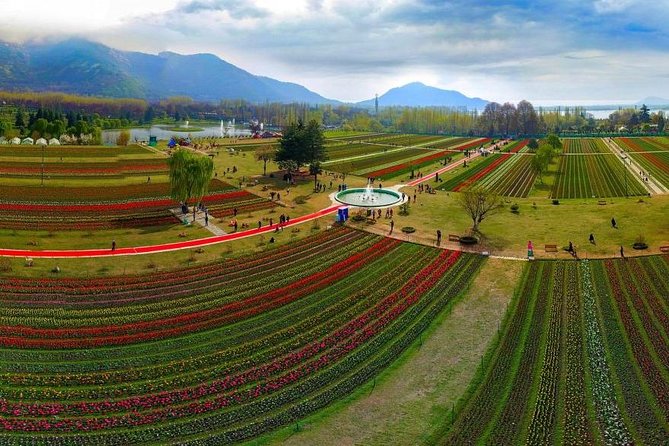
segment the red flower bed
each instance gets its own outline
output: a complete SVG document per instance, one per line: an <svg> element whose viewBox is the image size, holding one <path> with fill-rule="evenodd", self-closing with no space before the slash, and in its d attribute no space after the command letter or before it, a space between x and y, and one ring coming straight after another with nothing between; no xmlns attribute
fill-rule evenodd
<svg viewBox="0 0 669 446"><path fill-rule="evenodd" d="M389 295L374 307L331 334L281 358L276 359L269 363L255 366L243 372L195 387L113 401L70 403L42 403L34 404L12 403L0 400L0 412L16 416L55 416L106 413L116 411L132 411L116 417L106 416L83 419L60 419L56 421L0 419L0 426L7 430L28 432L39 431L92 431L117 427L137 426L159 422L165 420L205 413L240 404L281 390L287 386L309 377L351 353L357 348L374 337L402 315L432 289L447 270L455 264L460 256L459 252L443 251L438 257L414 276L399 290ZM213 399L197 401L186 405L182 403L214 395ZM145 414L137 411L155 409Z"/></svg>
<svg viewBox="0 0 669 446"><path fill-rule="evenodd" d="M486 138L485 139L473 141L467 144L451 149L437 152L418 159L395 165L367 173L366 176L375 178L380 177L414 166L427 162L436 160L458 151L462 152L466 150L486 143L490 141L490 139Z"/></svg>
<svg viewBox="0 0 669 446"><path fill-rule="evenodd" d="M240 301L230 303L221 307L193 313L184 314L174 317L121 325L109 326L84 327L73 329L44 329L20 326L0 326L0 345L16 347L45 348L77 348L95 346L128 344L143 341L162 338L213 327L252 316L268 309L283 305L340 280L362 265L384 254L401 243L393 239L383 239L363 252L358 253L331 267L283 287Z"/></svg>
<svg viewBox="0 0 669 446"><path fill-rule="evenodd" d="M476 181L484 177L509 158L512 155L508 154L502 154L498 159L493 162L486 168L474 175L468 178L458 185L452 189L456 192L467 187Z"/></svg>

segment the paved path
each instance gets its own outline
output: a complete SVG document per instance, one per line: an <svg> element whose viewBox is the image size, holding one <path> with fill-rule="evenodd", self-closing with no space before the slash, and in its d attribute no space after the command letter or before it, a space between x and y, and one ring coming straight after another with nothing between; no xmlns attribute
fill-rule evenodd
<svg viewBox="0 0 669 446"><path fill-rule="evenodd" d="M129 247L119 247L115 250L107 249L56 250L48 250L0 249L0 256L7 257L52 258L80 258L134 255L167 252L211 245L248 237L260 234L273 232L278 225L269 226L232 233L193 240L149 246ZM342 205L334 205L313 213L291 219L284 227L290 227L325 216L334 214Z"/></svg>
<svg viewBox="0 0 669 446"><path fill-rule="evenodd" d="M195 223L201 226L209 231L213 234L218 236L227 234L224 230L217 226L211 223L211 217L207 223L205 220L205 216L204 212L197 212L196 216ZM179 220L183 221L184 217L191 225L193 222L192 214L184 215L180 208L169 209Z"/></svg>

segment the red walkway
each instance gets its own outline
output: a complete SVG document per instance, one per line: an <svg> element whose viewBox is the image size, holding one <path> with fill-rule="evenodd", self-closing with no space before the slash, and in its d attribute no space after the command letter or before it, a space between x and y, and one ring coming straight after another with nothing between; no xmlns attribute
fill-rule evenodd
<svg viewBox="0 0 669 446"><path fill-rule="evenodd" d="M115 250L107 249L56 250L46 250L0 249L0 256L9 257L48 258L77 258L134 255L165 252L205 246L243 238L260 234L273 232L279 224L268 226L222 235L193 240L149 246L131 247L119 247ZM292 219L283 227L289 227L319 218L336 212L342 205L334 205L319 211Z"/></svg>

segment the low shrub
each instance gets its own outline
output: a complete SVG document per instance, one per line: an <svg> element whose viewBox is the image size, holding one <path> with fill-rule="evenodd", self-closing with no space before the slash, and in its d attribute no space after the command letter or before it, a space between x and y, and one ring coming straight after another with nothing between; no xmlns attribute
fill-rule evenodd
<svg viewBox="0 0 669 446"><path fill-rule="evenodd" d="M473 245L478 243L478 239L476 237L469 235L464 235L466 236L462 236L459 238L459 242L464 245Z"/></svg>

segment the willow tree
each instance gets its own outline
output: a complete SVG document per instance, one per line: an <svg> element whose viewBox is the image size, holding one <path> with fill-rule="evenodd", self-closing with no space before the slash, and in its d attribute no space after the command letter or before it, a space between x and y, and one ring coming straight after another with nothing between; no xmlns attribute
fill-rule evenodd
<svg viewBox="0 0 669 446"><path fill-rule="evenodd" d="M170 184L170 196L177 201L187 203L190 199L194 198L196 204L208 191L209 183L213 177L214 167L212 159L205 156L198 155L184 148L178 148L168 160Z"/></svg>

